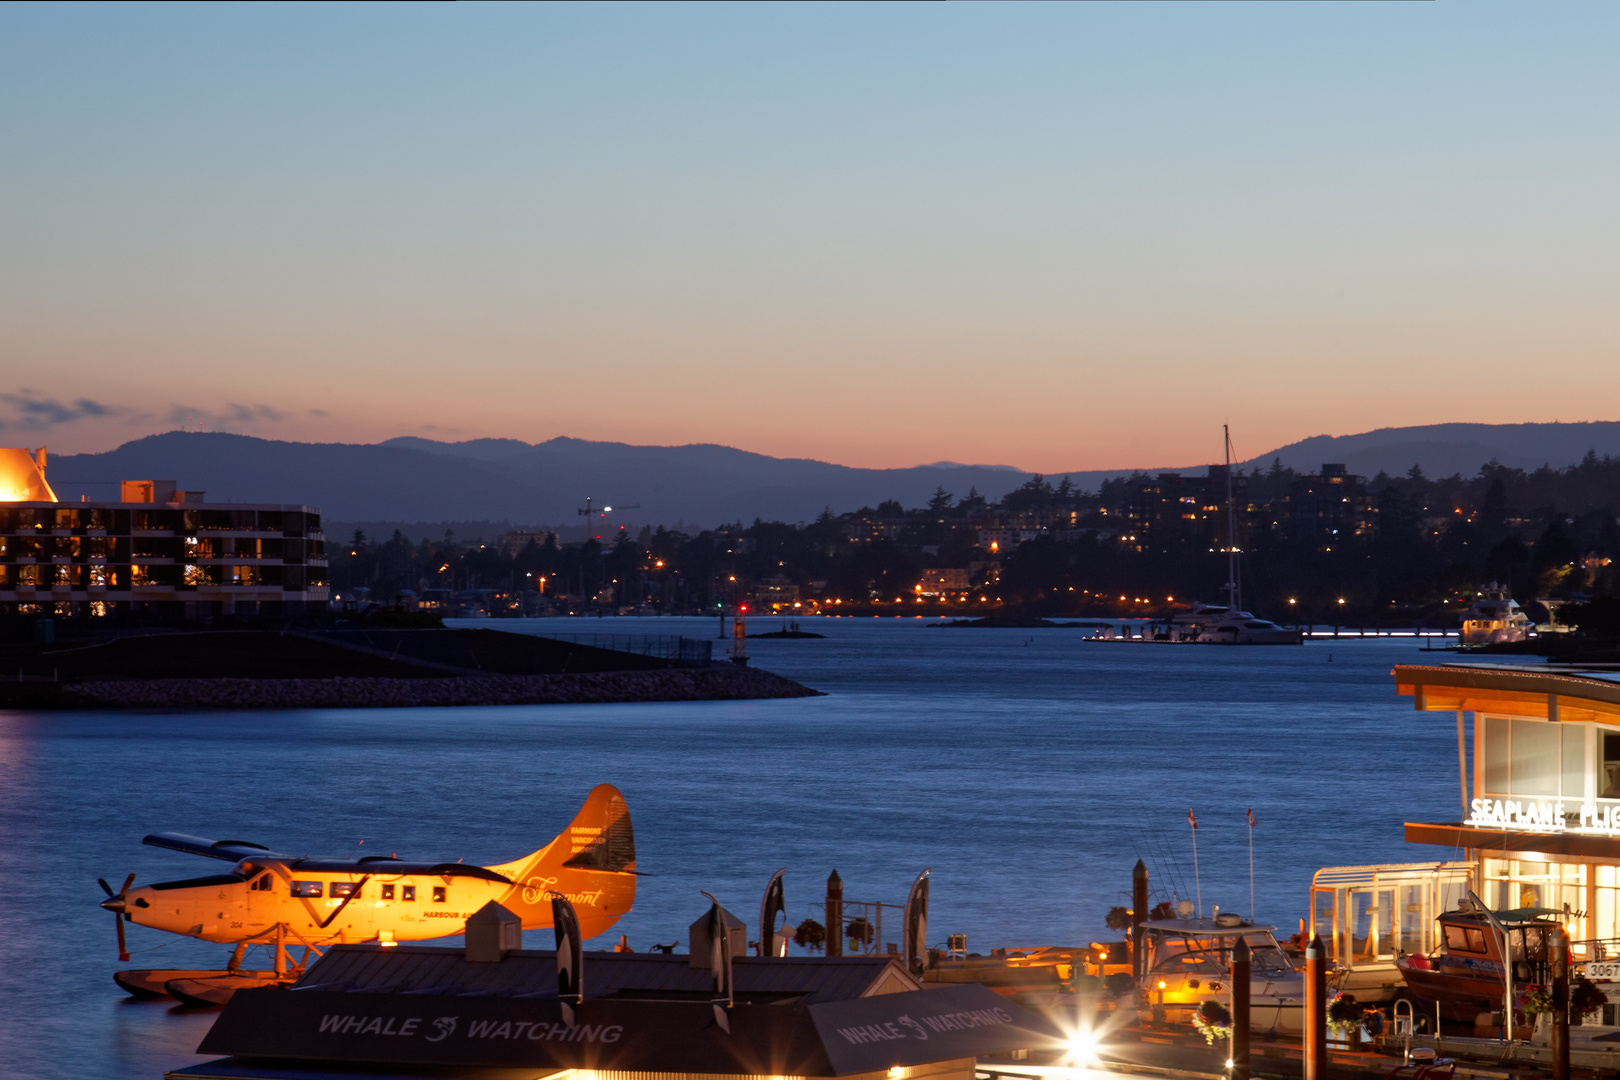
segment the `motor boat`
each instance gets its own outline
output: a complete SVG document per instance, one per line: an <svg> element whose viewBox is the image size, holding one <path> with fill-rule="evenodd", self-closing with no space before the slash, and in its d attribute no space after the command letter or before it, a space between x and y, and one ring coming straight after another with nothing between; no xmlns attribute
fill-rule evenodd
<svg viewBox="0 0 1620 1080"><path fill-rule="evenodd" d="M1277 644L1296 645L1301 643L1302 637L1299 631L1285 628L1229 605L1197 603L1191 611L1176 614L1163 629L1154 634L1158 639L1175 642L1213 644L1268 645Z"/></svg>
<svg viewBox="0 0 1620 1080"><path fill-rule="evenodd" d="M1139 983L1145 1020L1188 1024L1207 1000L1231 1007L1231 954L1240 938L1250 946L1250 1004L1251 1030L1260 1034L1300 1034L1303 1030L1304 979L1276 941L1274 926L1251 923L1232 913L1218 913L1212 918L1194 916L1191 902L1183 902L1184 917L1144 921L1144 973Z"/></svg>
<svg viewBox="0 0 1620 1080"><path fill-rule="evenodd" d="M1398 957L1395 964L1405 980L1407 995L1431 1009L1438 1007L1445 1019L1471 1024L1481 1012L1501 1012L1509 990L1509 976L1514 987L1550 984L1549 940L1564 912L1539 907L1489 912L1469 901L1438 917L1440 946L1434 951ZM1512 970L1504 963L1504 940L1508 947Z"/></svg>

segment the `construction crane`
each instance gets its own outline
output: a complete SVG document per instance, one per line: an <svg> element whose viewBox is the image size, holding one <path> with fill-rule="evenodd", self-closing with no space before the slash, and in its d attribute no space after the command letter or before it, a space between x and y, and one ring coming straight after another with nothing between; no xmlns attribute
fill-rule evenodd
<svg viewBox="0 0 1620 1080"><path fill-rule="evenodd" d="M615 507L606 505L599 508L592 508L592 497L587 497L585 506L577 510L577 515L589 518L594 516L605 517L610 513L615 511ZM629 504L617 507L618 511L640 508L640 504Z"/></svg>

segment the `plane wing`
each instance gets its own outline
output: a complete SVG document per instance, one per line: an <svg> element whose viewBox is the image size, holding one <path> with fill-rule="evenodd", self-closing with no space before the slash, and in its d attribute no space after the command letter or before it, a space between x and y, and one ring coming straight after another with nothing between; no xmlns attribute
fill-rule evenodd
<svg viewBox="0 0 1620 1080"><path fill-rule="evenodd" d="M143 844L234 862L253 857L281 860L292 870L307 872L361 874L388 877L411 875L471 877L511 884L511 879L500 873L484 867L460 863L437 863L407 862L387 856L369 856L356 860L302 858L275 852L261 845L243 841L218 841L177 833L156 833L143 838Z"/></svg>
<svg viewBox="0 0 1620 1080"><path fill-rule="evenodd" d="M253 856L286 858L263 846L249 842L232 840L216 841L184 834L170 832L151 834L143 838L143 844L234 862Z"/></svg>

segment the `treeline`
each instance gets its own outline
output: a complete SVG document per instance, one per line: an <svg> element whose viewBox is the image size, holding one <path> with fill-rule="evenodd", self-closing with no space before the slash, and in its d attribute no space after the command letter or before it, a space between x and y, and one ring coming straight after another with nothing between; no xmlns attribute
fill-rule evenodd
<svg viewBox="0 0 1620 1080"><path fill-rule="evenodd" d="M1016 606L1033 614L1145 614L1191 600L1221 598L1227 560L1213 526L1164 531L1146 543L1126 541L1132 480L1111 481L1094 493L1036 475L997 503L940 490L927 506L907 508L893 501L838 516L828 512L803 526L757 520L689 534L660 527L564 546L552 535L507 548L500 537L421 539L356 537L328 544L335 592L366 585L376 600L390 603L402 589L541 591L567 611L643 605L671 613L705 611L747 600L768 580L795 585L806 609L920 610L915 589L927 569L970 569L971 595L950 598L952 606ZM1524 603L1541 596L1582 599L1620 594L1620 458L1589 455L1575 466L1524 471L1489 463L1472 477L1427 478L1415 467L1403 476L1377 475L1364 483L1376 505L1376 530L1328 544L1290 529L1285 501L1299 474L1278 464L1246 474L1241 569L1246 605L1278 621L1370 623L1450 618L1490 581L1498 582ZM985 529L1020 529L1019 540L992 551L980 544Z"/></svg>

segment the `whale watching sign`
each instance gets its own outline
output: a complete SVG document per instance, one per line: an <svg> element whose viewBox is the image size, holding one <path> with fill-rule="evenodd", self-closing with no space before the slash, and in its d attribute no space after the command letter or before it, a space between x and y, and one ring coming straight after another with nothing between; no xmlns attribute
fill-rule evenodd
<svg viewBox="0 0 1620 1080"><path fill-rule="evenodd" d="M729 1034L715 1024L708 1001L608 998L583 1000L569 1025L556 997L496 997L274 989L238 991L198 1050L259 1059L431 1066L496 1066L623 1071L836 1076L1007 1052L1045 1043L1055 1034L1040 1020L982 986L967 984L811 1004L738 1002L729 1011Z"/></svg>

